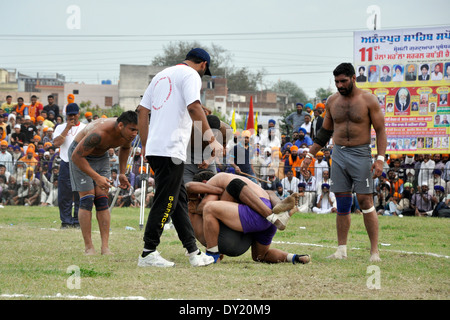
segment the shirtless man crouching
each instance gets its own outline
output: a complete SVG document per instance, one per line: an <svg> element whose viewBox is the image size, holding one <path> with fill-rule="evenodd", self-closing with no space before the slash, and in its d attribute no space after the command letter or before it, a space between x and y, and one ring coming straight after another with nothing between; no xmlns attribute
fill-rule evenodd
<svg viewBox="0 0 450 320"><path fill-rule="evenodd" d="M72 189L79 192L80 197L79 220L85 246L85 254L90 255L95 254L91 236L92 207L95 205L101 238L101 254L110 254L109 245L110 214L108 202L108 193L111 183L108 149L120 147L119 152L119 187L125 189L129 188L130 184L125 174L127 161L130 151L132 142L138 134L137 115L135 111L125 111L117 118L99 119L90 123L76 136L69 149L69 156L71 160L69 165Z"/></svg>

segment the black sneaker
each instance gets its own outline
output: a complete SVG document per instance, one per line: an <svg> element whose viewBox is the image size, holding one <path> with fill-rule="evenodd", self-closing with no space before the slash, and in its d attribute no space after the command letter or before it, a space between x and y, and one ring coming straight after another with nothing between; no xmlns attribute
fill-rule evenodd
<svg viewBox="0 0 450 320"><path fill-rule="evenodd" d="M71 228L71 224L66 223L62 223L61 225L61 229L67 229Z"/></svg>

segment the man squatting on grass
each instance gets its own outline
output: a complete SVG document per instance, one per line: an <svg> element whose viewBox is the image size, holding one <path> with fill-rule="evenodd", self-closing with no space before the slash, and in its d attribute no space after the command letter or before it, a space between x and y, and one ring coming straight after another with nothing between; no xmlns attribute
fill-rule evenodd
<svg viewBox="0 0 450 320"><path fill-rule="evenodd" d="M347 257L346 244L351 221L350 214L352 202L352 191L356 192L358 201L364 215L364 222L371 244L370 255L370 261L380 261L378 249L378 218L373 202L373 179L381 175L384 161L387 142L383 115L376 96L357 88L355 84L356 78L355 71L351 63L341 63L333 72L338 92L328 97L326 105L326 113L322 127L319 131L302 164L302 172L306 171L316 153L325 146L332 136L335 144L333 151L333 169L331 173L331 191L335 193L337 205L337 215L336 222L337 228L338 250L328 258L342 259ZM372 165L370 144L371 138L371 125L375 129L376 135L378 158Z"/></svg>
<svg viewBox="0 0 450 320"><path fill-rule="evenodd" d="M79 220L85 245L85 253L89 255L95 254L91 236L91 229L92 209L95 204L102 244L101 249L101 254L110 254L109 245L110 213L108 203L108 192L112 182L110 178L110 168L108 150L112 148L120 147L119 152L119 187L125 189L131 186L125 174L127 161L130 151L132 142L138 134L136 111L125 111L117 118L99 119L90 123L76 136L69 149L69 156L71 160L69 165L72 189L79 192L80 197Z"/></svg>
<svg viewBox="0 0 450 320"><path fill-rule="evenodd" d="M246 252L251 245L252 249L252 257L254 261L272 263L288 262L305 264L310 262L310 256L293 254L269 247L277 230L276 226L266 218L281 212L286 212L283 225L279 225L279 229L285 229L288 220L298 209L295 205L295 193L282 201L271 191L267 191L247 178L227 173L221 173L215 174L207 169L195 175L193 181L186 184L189 200L189 214L196 237L207 249L206 254L214 257L215 262L219 262L223 254L230 256L239 256Z"/></svg>

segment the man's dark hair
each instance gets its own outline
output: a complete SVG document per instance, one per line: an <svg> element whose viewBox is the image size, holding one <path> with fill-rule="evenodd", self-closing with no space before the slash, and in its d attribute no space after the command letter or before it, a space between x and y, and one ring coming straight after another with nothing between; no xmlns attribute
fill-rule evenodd
<svg viewBox="0 0 450 320"><path fill-rule="evenodd" d="M429 68L428 64L423 64L421 67L421 69L425 68L428 72Z"/></svg>
<svg viewBox="0 0 450 320"><path fill-rule="evenodd" d="M7 95L6 98L6 99L11 98L13 97L11 95Z"/></svg>
<svg viewBox="0 0 450 320"><path fill-rule="evenodd" d="M337 76L342 74L346 76L351 77L354 75L355 75L355 70L352 64L350 63L342 63L336 67L333 72L333 76Z"/></svg>
<svg viewBox="0 0 450 320"><path fill-rule="evenodd" d="M221 123L219 118L217 116L213 115L208 115L207 118L208 123L211 129L220 129L220 127Z"/></svg>
<svg viewBox="0 0 450 320"><path fill-rule="evenodd" d="M201 182L205 180L207 181L212 178L215 174L215 173L209 170L202 170L193 176L193 181L196 182Z"/></svg>
<svg viewBox="0 0 450 320"><path fill-rule="evenodd" d="M48 98L54 98L54 96L52 95L48 95L47 99Z"/></svg>
<svg viewBox="0 0 450 320"><path fill-rule="evenodd" d="M19 101L20 100L24 101L25 100L21 97L18 97L17 101L18 100Z"/></svg>
<svg viewBox="0 0 450 320"><path fill-rule="evenodd" d="M138 117L136 112L134 111L124 111L117 119L117 125L120 121L121 122L126 126L131 123L133 124L137 124L138 120Z"/></svg>

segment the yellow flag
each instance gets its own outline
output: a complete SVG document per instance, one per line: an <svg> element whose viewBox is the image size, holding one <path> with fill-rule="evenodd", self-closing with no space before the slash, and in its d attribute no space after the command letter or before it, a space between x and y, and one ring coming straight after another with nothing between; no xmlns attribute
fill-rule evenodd
<svg viewBox="0 0 450 320"><path fill-rule="evenodd" d="M258 112L256 112L254 122L255 132L257 131L258 123L257 124L258 120Z"/></svg>
<svg viewBox="0 0 450 320"><path fill-rule="evenodd" d="M234 133L236 132L236 128L235 115L235 110L233 110L232 118L231 122L231 126L233 130L233 134Z"/></svg>

